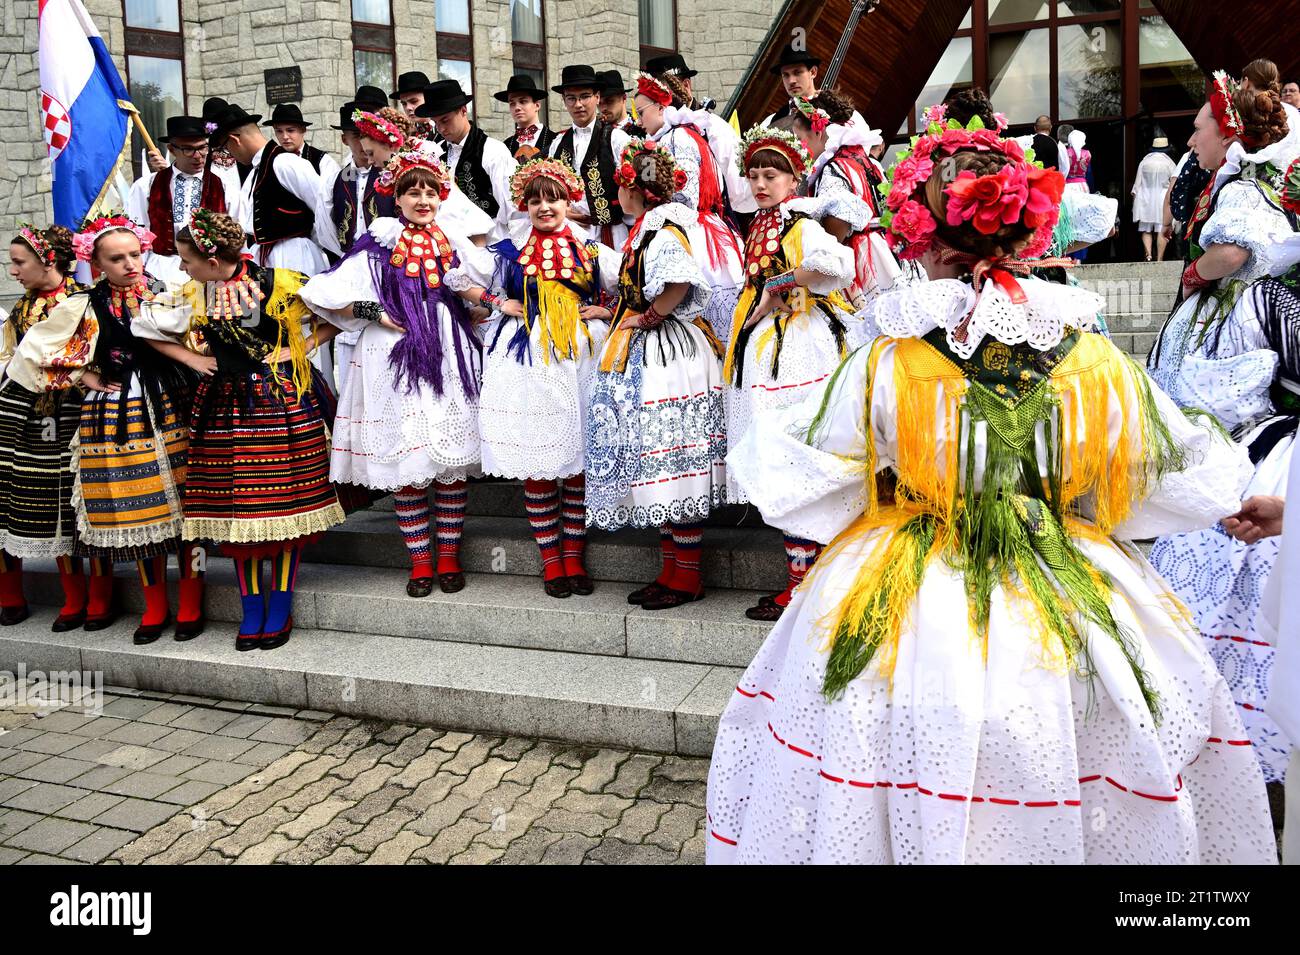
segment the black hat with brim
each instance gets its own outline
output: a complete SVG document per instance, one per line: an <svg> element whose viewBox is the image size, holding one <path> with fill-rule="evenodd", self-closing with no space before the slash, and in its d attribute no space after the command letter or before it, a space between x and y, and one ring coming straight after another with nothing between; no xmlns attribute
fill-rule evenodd
<svg viewBox="0 0 1300 955"><path fill-rule="evenodd" d="M235 130L247 125L256 125L261 119L261 114L249 114L240 106L231 104L213 120L215 127L209 138L211 145L215 147L224 145L229 134Z"/></svg>
<svg viewBox="0 0 1300 955"><path fill-rule="evenodd" d="M777 76L784 67L798 65L819 66L821 62L820 58L805 50L796 50L792 46L788 46L783 49L776 65L771 68L770 73Z"/></svg>
<svg viewBox="0 0 1300 955"><path fill-rule="evenodd" d="M415 115L424 118L431 118L452 112L471 103L471 97L466 94L458 81L453 79L445 79L428 85L424 90L424 102L415 108Z"/></svg>
<svg viewBox="0 0 1300 955"><path fill-rule="evenodd" d="M205 122L215 122L217 118L222 113L229 108L229 104L227 100L219 97L210 97L204 101L201 112L202 118Z"/></svg>
<svg viewBox="0 0 1300 955"><path fill-rule="evenodd" d="M531 76L524 74L515 74L509 80L505 90L493 94L493 98L501 102L508 102L511 94L526 94L539 101L545 99L547 94L545 90L539 88Z"/></svg>
<svg viewBox="0 0 1300 955"><path fill-rule="evenodd" d="M681 53L669 53L650 58L645 65L645 72L657 76L671 72L675 75L688 78L698 75L698 71L689 68L686 63Z"/></svg>
<svg viewBox="0 0 1300 955"><path fill-rule="evenodd" d="M562 93L567 89L578 88L589 88L601 92L603 85L600 75L589 65L564 66L562 71L561 82L552 88L553 92Z"/></svg>
<svg viewBox="0 0 1300 955"><path fill-rule="evenodd" d="M305 127L313 125L304 119L301 109L297 104L288 103L276 105L273 110L270 119L261 124L265 126L273 126L279 124L293 124Z"/></svg>
<svg viewBox="0 0 1300 955"><path fill-rule="evenodd" d="M379 87L370 85L358 86L352 102L360 106L365 106L369 105L375 107L375 111L388 105L389 98Z"/></svg>
<svg viewBox="0 0 1300 955"><path fill-rule="evenodd" d="M335 130L344 131L357 132L357 128L352 119L352 115L354 111L358 106L357 101L349 101L340 107L340 120L339 125L335 125L331 124L330 128Z"/></svg>
<svg viewBox="0 0 1300 955"><path fill-rule="evenodd" d="M206 140L208 136L204 121L201 117L185 116L173 116L166 119L166 135L159 138L159 142L168 143L175 139L195 139Z"/></svg>
<svg viewBox="0 0 1300 955"><path fill-rule="evenodd" d="M399 75L397 89L390 93L388 98L395 100L402 95L409 93L422 92L430 85L430 81L425 73L417 71L411 71Z"/></svg>
<svg viewBox="0 0 1300 955"><path fill-rule="evenodd" d="M598 72L597 75L602 85L599 90L602 96L631 93L635 87L630 88L624 87L621 72L616 69Z"/></svg>

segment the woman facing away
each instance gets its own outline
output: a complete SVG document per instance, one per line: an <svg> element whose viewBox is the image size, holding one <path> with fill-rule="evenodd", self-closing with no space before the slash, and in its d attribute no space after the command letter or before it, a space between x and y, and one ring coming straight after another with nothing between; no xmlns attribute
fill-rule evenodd
<svg viewBox="0 0 1300 955"><path fill-rule="evenodd" d="M727 462L769 522L829 545L741 680L720 722L708 783L708 851L711 862L974 863L1260 863L1277 861L1264 785L1225 684L1164 584L1126 539L1207 525L1237 510L1249 463L1216 429L1187 419L1110 341L1088 330L1101 302L1089 292L1028 278L1029 258L1050 242L1064 183L1059 173L1030 164L1016 142L954 124L930 126L892 177L890 228L908 255L919 255L932 281L885 292L873 310L885 336L856 351L830 382L800 406L761 415Z"/></svg>

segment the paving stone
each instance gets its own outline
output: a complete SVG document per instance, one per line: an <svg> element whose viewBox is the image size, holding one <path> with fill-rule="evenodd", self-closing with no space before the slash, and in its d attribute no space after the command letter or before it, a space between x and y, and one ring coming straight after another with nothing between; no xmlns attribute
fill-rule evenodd
<svg viewBox="0 0 1300 955"><path fill-rule="evenodd" d="M329 856L340 848L343 839L360 830L361 826L338 815L328 824L312 833L297 846L284 854L279 861L290 864L309 864L317 862ZM348 846L349 851L354 851Z"/></svg>
<svg viewBox="0 0 1300 955"><path fill-rule="evenodd" d="M234 862L238 865L263 865L275 862L279 855L294 847L296 843L280 833L272 833L259 843L253 845L244 850Z"/></svg>
<svg viewBox="0 0 1300 955"><path fill-rule="evenodd" d="M428 751L432 743L441 735L440 731L427 728L420 728L414 732L406 735L399 741L395 750L385 755L381 761L403 768L416 758Z"/></svg>
<svg viewBox="0 0 1300 955"><path fill-rule="evenodd" d="M157 740L171 733L170 727L142 722L132 722L124 726L102 735L102 739L145 746L149 746Z"/></svg>
<svg viewBox="0 0 1300 955"><path fill-rule="evenodd" d="M294 713L294 718L316 722L325 722L332 718L334 714L323 711L315 710L299 710Z"/></svg>
<svg viewBox="0 0 1300 955"><path fill-rule="evenodd" d="M13 777L0 778L0 804L7 804L8 800L38 785L36 781Z"/></svg>
<svg viewBox="0 0 1300 955"><path fill-rule="evenodd" d="M354 805L352 801L332 797L314 804L280 826L279 831L292 839L300 841L305 839L314 832L330 823L340 812Z"/></svg>
<svg viewBox="0 0 1300 955"><path fill-rule="evenodd" d="M182 751L184 755L196 758L226 762L233 762L235 758L251 749L256 744L249 740L216 735L208 736Z"/></svg>
<svg viewBox="0 0 1300 955"><path fill-rule="evenodd" d="M179 776L201 765L205 761L199 758L180 754L175 754L150 767L150 772L173 776Z"/></svg>
<svg viewBox="0 0 1300 955"><path fill-rule="evenodd" d="M619 766L615 780L604 787L605 792L628 797L635 797L649 782L653 771L662 761L662 757L639 754L635 754Z"/></svg>
<svg viewBox="0 0 1300 955"><path fill-rule="evenodd" d="M92 738L100 738L113 731L132 725L130 720L107 716L101 716L94 719L82 721L80 726L74 727L66 731L72 734Z"/></svg>
<svg viewBox="0 0 1300 955"><path fill-rule="evenodd" d="M291 717L297 712L296 708L283 706L258 703L252 703L249 707L248 712L264 715L280 717Z"/></svg>
<svg viewBox="0 0 1300 955"><path fill-rule="evenodd" d="M449 864L460 865L489 865L499 860L505 854L505 846L498 847L481 843L475 839L465 851L454 856L448 860Z"/></svg>
<svg viewBox="0 0 1300 955"><path fill-rule="evenodd" d="M685 843L694 836L699 828L702 811L690 805L680 803L672 806L661 818L655 831L646 837L645 842L657 845L676 854L680 852Z"/></svg>
<svg viewBox="0 0 1300 955"><path fill-rule="evenodd" d="M463 817L455 823L439 832L421 853L421 857L432 863L445 863L453 857L467 850L474 838L487 829L489 825L468 817Z"/></svg>
<svg viewBox="0 0 1300 955"><path fill-rule="evenodd" d="M534 865L540 863L546 850L563 838L562 834L538 828L531 828L522 836L511 842L502 855L500 860L502 864L517 865Z"/></svg>
<svg viewBox="0 0 1300 955"><path fill-rule="evenodd" d="M52 814L86 795L86 790L53 783L37 783L2 801L6 807L44 814Z"/></svg>
<svg viewBox="0 0 1300 955"><path fill-rule="evenodd" d="M571 782L569 790L561 796L552 804L553 808L562 809L580 814L587 813L598 813L615 822L619 820L624 812L633 804L632 800L612 794L593 794L573 789Z"/></svg>
<svg viewBox="0 0 1300 955"><path fill-rule="evenodd" d="M521 737L513 737L505 740L492 751L492 755L501 758L516 762L537 744L533 740Z"/></svg>
<svg viewBox="0 0 1300 955"><path fill-rule="evenodd" d="M229 834L233 829L215 820L203 820L201 824L184 832L164 849L146 860L147 864L183 864L197 859L212 847L213 841ZM133 843L122 849L121 854L128 852L135 847Z"/></svg>
<svg viewBox="0 0 1300 955"><path fill-rule="evenodd" d="M236 858L249 847L263 841L282 824L292 817L283 807L273 806L265 812L245 820L231 833L218 840L212 842L211 846L230 858Z"/></svg>
<svg viewBox="0 0 1300 955"><path fill-rule="evenodd" d="M52 755L58 755L74 748L84 742L84 738L76 735L56 732L48 732L37 734L24 740L13 742L6 737L7 744L21 750Z"/></svg>
<svg viewBox="0 0 1300 955"><path fill-rule="evenodd" d="M121 767L131 770L144 770L160 762L168 757L169 753L136 745L127 744L120 747L99 757L98 761L104 765Z"/></svg>
<svg viewBox="0 0 1300 955"><path fill-rule="evenodd" d="M559 840L547 847L542 856L540 862L544 865L573 865L580 864L588 852L600 844L599 839L575 833L570 833L565 835Z"/></svg>
<svg viewBox="0 0 1300 955"><path fill-rule="evenodd" d="M321 860L321 864L352 865L363 863L366 858L364 854L349 846L340 846L333 852Z"/></svg>
<svg viewBox="0 0 1300 955"><path fill-rule="evenodd" d="M0 846L0 866L16 864L28 854L25 850Z"/></svg>
<svg viewBox="0 0 1300 955"><path fill-rule="evenodd" d="M62 808L57 814L63 817L81 821L88 821L106 811L121 802L124 797L100 792L92 792Z"/></svg>
<svg viewBox="0 0 1300 955"><path fill-rule="evenodd" d="M39 814L16 810L0 809L0 842L7 842L11 837L45 818Z"/></svg>
<svg viewBox="0 0 1300 955"><path fill-rule="evenodd" d="M225 726L235 721L240 716L225 711L210 709L200 709L196 708L173 720L169 725L176 729L192 730L198 733L206 734L215 733Z"/></svg>
<svg viewBox="0 0 1300 955"><path fill-rule="evenodd" d="M16 750L11 750L9 755L0 761L0 775L14 776L42 762L55 758L43 753L31 752Z"/></svg>
<svg viewBox="0 0 1300 955"><path fill-rule="evenodd" d="M226 785L238 782L255 771L252 766L213 760L202 763L198 766L181 774L185 778Z"/></svg>
<svg viewBox="0 0 1300 955"><path fill-rule="evenodd" d="M677 860L677 853L667 850L655 845L642 845L625 842L619 839L607 838L590 850L586 857L588 861L619 865L659 865L672 863Z"/></svg>
<svg viewBox="0 0 1300 955"><path fill-rule="evenodd" d="M178 777L151 772L134 772L104 787L102 791L128 797L137 797L143 799L155 799L163 793L175 788L184 781Z"/></svg>
<svg viewBox="0 0 1300 955"><path fill-rule="evenodd" d="M598 793L605 786L613 782L616 777L619 766L629 758L630 754L622 751L602 750L593 755L581 768L581 773L570 784L571 788L590 793Z"/></svg>
<svg viewBox="0 0 1300 955"><path fill-rule="evenodd" d="M345 839L345 844L353 846L363 853L370 854L381 844L393 838L415 819L415 814L405 809L397 807L376 816L368 822L359 830Z"/></svg>
<svg viewBox="0 0 1300 955"><path fill-rule="evenodd" d="M147 712L139 718L142 722L162 725L169 724L176 719L193 710L193 706L173 701L169 701Z"/></svg>
<svg viewBox="0 0 1300 955"><path fill-rule="evenodd" d="M24 778L44 782L65 783L95 768L96 764L82 760L52 755L16 774Z"/></svg>
<svg viewBox="0 0 1300 955"><path fill-rule="evenodd" d="M689 781L685 782L676 781L660 776L652 776L651 780L640 792L640 797L654 799L661 802L674 803L684 802L702 809L706 806L706 783Z"/></svg>
<svg viewBox="0 0 1300 955"><path fill-rule="evenodd" d="M52 713L38 720L38 725L40 730L70 733L75 733L77 729L84 727L95 718L88 718L81 712L66 710Z"/></svg>
<svg viewBox="0 0 1300 955"><path fill-rule="evenodd" d="M247 701L224 700L213 702L210 701L208 705L212 708L235 713L242 713L248 710L253 704Z"/></svg>
<svg viewBox="0 0 1300 955"><path fill-rule="evenodd" d="M223 788L221 785L197 780L186 780L174 788L163 793L156 797L158 801L175 805L186 806L197 804Z"/></svg>
<svg viewBox="0 0 1300 955"><path fill-rule="evenodd" d="M356 719L345 717L335 717L319 727L315 733L300 747L303 751L313 753L321 753L343 740L360 722Z"/></svg>
<svg viewBox="0 0 1300 955"><path fill-rule="evenodd" d="M258 730L272 722L270 717L244 713L217 731L220 735L246 739Z"/></svg>
<svg viewBox="0 0 1300 955"><path fill-rule="evenodd" d="M78 759L99 764L101 756L120 748L121 744L114 741L100 738L89 738L79 745L60 755L64 757Z"/></svg>
<svg viewBox="0 0 1300 955"><path fill-rule="evenodd" d="M124 767L110 766L97 766L97 767L72 780L71 784L84 789L101 791L107 786L131 774L133 770Z"/></svg>
<svg viewBox="0 0 1300 955"><path fill-rule="evenodd" d="M658 827L659 820L672 807L652 800L638 800L621 815L618 825L606 833L607 840L613 838L629 843L640 843Z"/></svg>
<svg viewBox="0 0 1300 955"><path fill-rule="evenodd" d="M248 750L236 757L233 761L239 763L254 766L265 766L280 758L293 749L289 746L284 744L265 742L258 742Z"/></svg>
<svg viewBox="0 0 1300 955"><path fill-rule="evenodd" d="M126 830L101 827L63 851L63 855L69 858L88 863L98 863L115 851L136 838L138 833Z"/></svg>
<svg viewBox="0 0 1300 955"><path fill-rule="evenodd" d="M412 760L391 780L394 784L413 789L434 776L442 766L454 757L455 752L440 749L433 746Z"/></svg>
<svg viewBox="0 0 1300 955"><path fill-rule="evenodd" d="M170 733L151 744L153 748L165 750L172 752L179 752L203 739L205 735L197 731L185 729L173 729Z"/></svg>
<svg viewBox="0 0 1300 955"><path fill-rule="evenodd" d="M28 850L34 852L56 855L95 831L96 827L82 822L52 818L40 820L19 832L7 838L6 842L9 846Z"/></svg>
<svg viewBox="0 0 1300 955"><path fill-rule="evenodd" d="M396 723L375 734L374 740L396 746L406 738L416 732L416 727L408 724Z"/></svg>
<svg viewBox="0 0 1300 955"><path fill-rule="evenodd" d="M92 820L97 824L131 830L138 833L146 832L175 814L178 806L135 798L127 798Z"/></svg>
<svg viewBox="0 0 1300 955"><path fill-rule="evenodd" d="M376 848L363 864L385 864L394 865L406 863L416 851L431 843L433 839L413 832L401 831L394 837Z"/></svg>
<svg viewBox="0 0 1300 955"><path fill-rule="evenodd" d="M664 756L660 764L654 770L654 775L663 777L676 782L690 782L707 783L710 760L692 757Z"/></svg>
<svg viewBox="0 0 1300 955"><path fill-rule="evenodd" d="M102 708L105 715L129 720L136 720L152 710L164 704L156 700L122 698L111 701Z"/></svg>

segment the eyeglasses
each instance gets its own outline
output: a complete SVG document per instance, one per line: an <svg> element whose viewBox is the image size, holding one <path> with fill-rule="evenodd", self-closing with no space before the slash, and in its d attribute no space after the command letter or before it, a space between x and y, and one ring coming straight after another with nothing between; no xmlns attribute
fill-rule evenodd
<svg viewBox="0 0 1300 955"><path fill-rule="evenodd" d="M169 145L169 151L185 156L192 156L204 154L209 151L209 144L203 144L195 146Z"/></svg>
<svg viewBox="0 0 1300 955"><path fill-rule="evenodd" d="M581 102L597 99L598 95L594 92L589 92L580 94L564 94L563 101L566 106L571 106Z"/></svg>

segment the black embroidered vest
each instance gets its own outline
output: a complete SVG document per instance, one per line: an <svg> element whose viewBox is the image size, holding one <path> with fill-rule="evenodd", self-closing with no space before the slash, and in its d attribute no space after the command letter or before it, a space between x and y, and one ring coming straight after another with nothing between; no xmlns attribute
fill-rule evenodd
<svg viewBox="0 0 1300 955"><path fill-rule="evenodd" d="M312 146L308 144L304 144L300 153L301 157L305 159L310 163L319 176L320 173L320 163L325 154L323 150Z"/></svg>
<svg viewBox="0 0 1300 955"><path fill-rule="evenodd" d="M581 167L578 171L594 221L601 226L608 226L622 221L622 213L617 200L618 187L614 179L615 161L612 145L612 128L599 119L594 122L591 141ZM574 166L574 132L571 126L562 136L555 156Z"/></svg>
<svg viewBox="0 0 1300 955"><path fill-rule="evenodd" d="M369 170L364 191L358 204L357 185L360 171L351 165L342 170L333 185L331 215L341 249L345 254L353 246L358 214L362 215L363 224L368 227L380 214L378 201L379 197L375 191L375 185L378 175L374 169Z"/></svg>
<svg viewBox="0 0 1300 955"><path fill-rule="evenodd" d="M483 153L488 137L477 125L472 125L463 144L454 174L456 183L471 201L489 216L495 219L500 207L493 193L491 180L483 164Z"/></svg>
<svg viewBox="0 0 1300 955"><path fill-rule="evenodd" d="M290 238L311 236L314 226L314 210L279 182L273 167L275 158L286 151L276 143L268 143L263 152L261 161L253 173L252 199L253 203L253 234L256 244L268 244Z"/></svg>

